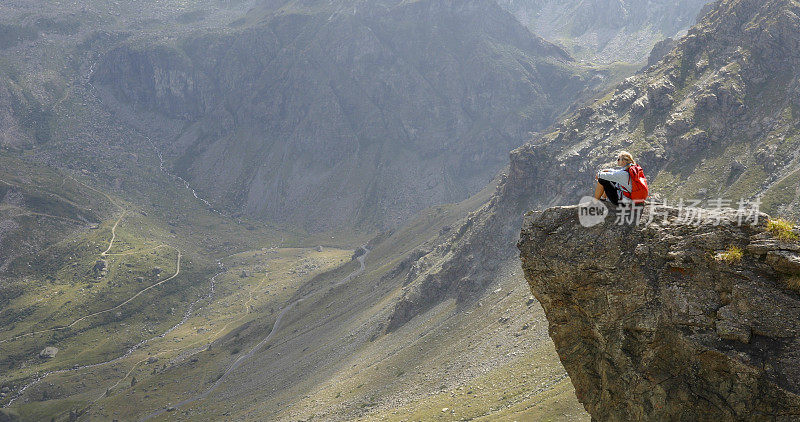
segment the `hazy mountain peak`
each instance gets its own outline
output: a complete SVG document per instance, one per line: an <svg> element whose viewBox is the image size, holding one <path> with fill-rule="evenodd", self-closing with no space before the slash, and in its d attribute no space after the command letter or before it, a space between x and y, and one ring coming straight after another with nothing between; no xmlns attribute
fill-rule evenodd
<svg viewBox="0 0 800 422"><path fill-rule="evenodd" d="M508 10L535 33L549 40L563 45L572 54L581 59L600 62L619 61L640 62L647 58L647 54L656 43L664 38L681 36L694 22L696 17L708 0L593 0L589 1L567 0L499 0L499 4Z"/></svg>

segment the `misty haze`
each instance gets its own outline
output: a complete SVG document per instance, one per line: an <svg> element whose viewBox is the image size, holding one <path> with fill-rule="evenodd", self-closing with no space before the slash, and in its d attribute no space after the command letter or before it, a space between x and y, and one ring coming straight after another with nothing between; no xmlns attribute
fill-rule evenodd
<svg viewBox="0 0 800 422"><path fill-rule="evenodd" d="M0 421L498 421L800 420L800 3L796 0L177 0L78 1L10 0L0 3Z"/></svg>

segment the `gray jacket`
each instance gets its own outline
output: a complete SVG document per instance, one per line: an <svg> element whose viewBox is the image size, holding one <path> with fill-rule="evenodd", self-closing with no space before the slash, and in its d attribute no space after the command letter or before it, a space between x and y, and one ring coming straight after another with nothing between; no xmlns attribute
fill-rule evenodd
<svg viewBox="0 0 800 422"><path fill-rule="evenodd" d="M625 167L613 169L604 169L599 171L597 176L599 180L600 179L606 180L617 183L621 187L629 192L632 190L632 186L629 174L627 170L628 166Z"/></svg>

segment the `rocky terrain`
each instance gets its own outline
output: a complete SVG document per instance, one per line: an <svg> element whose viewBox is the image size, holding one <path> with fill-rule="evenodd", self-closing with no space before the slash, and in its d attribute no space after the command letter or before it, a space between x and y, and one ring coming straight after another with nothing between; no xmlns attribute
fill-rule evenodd
<svg viewBox="0 0 800 422"><path fill-rule="evenodd" d="M800 417L800 373L798 369L800 334L800 227L769 231L770 219L764 213L738 226L736 209L719 212L722 223L716 226L712 219L698 226L686 220L677 208L645 208L642 225L615 224L614 212L602 224L589 228L579 225L577 205L534 212L525 217L518 247L526 280L547 314L550 335L576 388L576 395L596 420L792 420ZM653 212L660 214L649 224L644 224Z"/></svg>
<svg viewBox="0 0 800 422"><path fill-rule="evenodd" d="M26 163L10 157L0 156L0 275L12 270L14 266L27 266L29 262L24 259L14 263L18 258L30 258L44 247L61 240L77 229L96 228L102 218L114 210L113 204L104 196L99 196L88 187L73 179L51 168Z"/></svg>
<svg viewBox="0 0 800 422"><path fill-rule="evenodd" d="M137 36L103 45L90 77L119 117L158 139L170 169L184 178L213 203L237 213L314 231L356 226L363 229L396 227L417 211L434 204L460 201L481 189L505 163L505 155L531 133L541 131L589 89L605 85L634 68L610 68L577 64L564 50L532 34L492 0L441 2L386 2L341 1L334 3L273 2L255 6L243 17L218 28L183 34ZM592 9L563 5L560 21L595 19L594 9L626 17L625 29L647 31L656 15L666 29L651 33L638 49L643 60L653 43L688 26L701 2L664 5L642 18L642 4L615 10L599 4ZM617 39L630 40L630 33L619 33Z"/></svg>
<svg viewBox="0 0 800 422"><path fill-rule="evenodd" d="M704 7L710 0L682 0L676 1L652 0L499 0L499 4L510 12L533 32L564 47L577 58L600 62L619 61L640 62L646 59L652 47L663 38L681 36L708 9Z"/></svg>
<svg viewBox="0 0 800 422"><path fill-rule="evenodd" d="M505 163L505 155L532 131L543 130L587 88L601 84L613 75L601 69L580 68L564 50L535 36L490 0L463 1L365 2L340 2L336 4L252 10L240 25L220 31L207 31L173 39L135 39L103 53L91 80L122 107L135 125L154 128L171 167L212 201L235 212L318 231L340 226L396 227L415 212L433 204L460 201L484 187Z"/></svg>
<svg viewBox="0 0 800 422"><path fill-rule="evenodd" d="M790 1L726 1L720 3L655 66L626 80L605 96L558 123L551 133L526 145L512 153L507 196L521 204L528 202L537 205L576 203L591 182L596 169L609 164L617 150L628 149L646 170L655 193L668 201L723 199L734 203L760 196L763 211L786 216L797 215L800 198L800 157L798 153L798 100L800 57L796 50L787 48L800 40L799 5ZM553 166L568 170L563 178L545 178Z"/></svg>
<svg viewBox="0 0 800 422"><path fill-rule="evenodd" d="M798 150L797 94L800 55L785 48L800 39L799 4L785 0L768 1L730 0L720 2L657 64L621 83L607 94L561 119L549 134L532 141L512 152L510 165L492 198L455 228L442 243L431 247L414 263L401 299L389 319L389 327L398 327L450 297L467 304L479 297L495 267L514 258L513 244L518 237L521 216L529 210L576 203L591 191L597 169L610 166L618 150L628 149L645 169L654 195L672 205L682 204L709 207L713 204L729 206L760 201L760 209L784 217L797 216L800 197L800 164Z"/></svg>
<svg viewBox="0 0 800 422"><path fill-rule="evenodd" d="M619 148L630 149L649 175L656 195L672 204L680 198L755 200L773 215L797 216L797 4L792 1L719 1L686 37L658 45L647 68L608 91L592 92L635 68L597 67L570 59L563 48L532 34L494 2L285 2L153 1L55 3L26 0L0 5L0 100L3 148L0 152L0 306L0 406L25 420L133 420L149 416L161 420L450 420L455 419L588 420L548 335L544 311L530 295L514 249L522 216L527 210L572 203L591 189L595 169L610 164ZM793 249L760 238L761 225L735 236L743 261L726 245L698 258L734 272L753 264L765 283L774 272L791 270ZM759 320L730 325L724 311L708 316L725 346L757 357L765 335L786 340ZM773 370L749 371L743 372L792 403L791 383ZM519 145L531 130L541 130L530 143L512 152L510 166L496 177L508 150ZM719 304L752 304L719 294ZM786 355L774 354L768 360L777 369ZM689 245L711 245L714 241L692 238ZM424 206L469 196L458 204Z"/></svg>
<svg viewBox="0 0 800 422"><path fill-rule="evenodd" d="M400 326L449 296L467 304L479 296L490 273L513 253L507 246L518 234L519 216L531 209L574 203L591 191L594 171L609 164L619 149L630 150L647 171L654 194L673 205L696 198L695 206L709 207L715 197L725 207L759 199L761 208L785 217L798 215L797 96L798 55L785 47L796 44L800 33L796 1L720 1L664 58L589 105L562 119L552 132L512 152L510 169L493 197L440 244L418 260L389 326ZM596 419L679 418L679 408L688 402L699 419L729 419L753 417L793 419L797 414L797 387L793 372L797 298L796 284L797 244L772 241L763 224L734 228L649 228L638 232L613 229L583 245L563 227L578 218L574 208L559 214L558 209L546 212L539 235L522 239L523 251L536 250L549 259L523 252L526 268L538 268L528 279L537 287L562 275L572 285L551 284L562 296L547 297L545 287L534 288L548 313L552 310L551 333L576 387L577 396ZM625 281L608 268L631 267L629 260L653 259L637 279ZM620 297L609 298L606 287L619 285ZM614 239L628 236L631 243L614 243ZM596 276L600 285L581 284ZM595 328L609 321L605 334ZM696 306L683 297L696 297Z"/></svg>

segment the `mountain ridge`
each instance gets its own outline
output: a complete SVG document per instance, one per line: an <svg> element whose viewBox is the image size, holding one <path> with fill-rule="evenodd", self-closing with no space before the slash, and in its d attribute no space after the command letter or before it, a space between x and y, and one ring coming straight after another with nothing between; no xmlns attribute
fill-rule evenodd
<svg viewBox="0 0 800 422"><path fill-rule="evenodd" d="M794 181L800 178L796 146L798 126L792 92L799 83L795 76L790 82L766 77L767 72L800 68L797 53L785 50L800 34L800 20L790 19L777 23L774 18L799 7L794 1L780 0L763 3L750 0L720 1L659 63L627 79L606 95L562 118L550 132L510 152L510 164L492 198L459 227L450 239L419 260L426 270L411 276L389 326L398 327L445 298L455 296L468 303L483 289L482 282L494 267L514 256L512 239L518 238L518 218L529 210L573 203L592 193L595 171L608 166L620 149L630 150L647 174L654 194L674 205L680 198L706 200L720 198L731 205L761 194L762 210L788 217L797 214L800 194ZM780 54L769 55L764 63L745 62L741 46L759 42L758 55L766 55L770 45L779 45ZM767 103L756 87L767 89L774 98ZM766 176L765 168L781 169L781 176ZM785 38L772 43L767 35L774 33ZM752 28L746 37L736 28ZM758 20L770 25L751 25ZM693 111L706 106L702 114Z"/></svg>
<svg viewBox="0 0 800 422"><path fill-rule="evenodd" d="M501 0L499 4L514 15L535 33L566 48L572 54L580 59L603 62L616 61L640 62L645 60L651 48L662 39L679 37L704 14L708 0L657 1L635 0L597 0L585 1L563 0Z"/></svg>
<svg viewBox="0 0 800 422"><path fill-rule="evenodd" d="M74 203L94 199L88 225L62 227L68 236L38 237L46 251L16 259L12 273L3 273L3 339L13 352L1 355L0 399L28 418L132 419L164 408L170 417L200 420L211 418L366 420L485 418L518 420L560 418L588 420L549 337L543 308L531 297L514 250L521 215L530 209L571 203L592 190L594 170L609 165L619 148L630 148L652 178L655 192L671 203L681 196L734 199L765 193L763 208L789 216L796 208L794 80L796 29L793 2L722 2L685 38L651 67L584 104L573 106L550 130L512 153L502 174L463 203L428 207L409 222L375 236L374 229L309 233L261 220L212 196L244 197L243 190L202 189L203 167L182 157L207 153L219 158L203 165L230 170L213 173L226 183L246 182L260 163L240 140L225 136L245 118L254 123L242 137L257 141L259 113L236 112L296 90L261 90L256 84L240 86L246 96L223 98L217 87L253 78L271 62L270 77L303 83L300 93L324 90L341 110L359 102L340 95L363 84L376 102L410 84L440 88L426 93L431 105L448 103L446 110L410 100L400 111L447 123L447 111L484 127L497 127L508 107L487 118L472 120L478 105L509 104L508 93L545 92L507 82L509 72L526 78L549 69L569 82L549 94L607 84L621 72L592 66L575 74L558 49L542 44L553 56L543 63L520 53L537 47L516 23L494 35L460 29L466 22L498 27L512 18L504 11L480 15L487 2L443 3L419 2L391 11L387 3L278 2L245 16L248 1L195 12L170 8L171 3L103 4L103 25L80 27L81 43L77 48L69 36L48 31L3 50L4 60L18 63L8 77L39 104L52 105L58 127L49 141L2 151L11 172L41 162L60 170L25 182L24 199L55 193ZM403 64L409 79L381 88L390 79L314 74L316 85L291 76L295 65L314 70L333 55L341 64L366 55L385 58L386 73ZM273 338L221 383L213 398L170 412L168 406L207 390L230 365L265 339L284 307L311 290L317 293L287 310ZM27 335L38 324L51 329L113 307L177 272L177 249L181 255L179 274L114 311L81 320L75 331ZM147 87L144 97L135 85L126 86L128 99L104 85L111 61L118 59L130 70L131 82ZM475 62L499 66L470 95L460 96L464 83L450 78L452 68L476 73ZM438 152L459 163L467 155L482 163L480 152L458 150L458 139L446 137L444 142L414 149L427 155ZM353 248L369 241L365 272L339 287L333 285L355 269ZM387 144L367 125L340 118L337 128L370 132L374 142L354 142L361 150ZM319 202L308 213L367 218L375 209L343 210ZM547 126L558 115L529 106L526 119ZM304 137L299 145L333 162L337 158ZM69 175L97 190L60 192L52 186L72 187ZM515 147L527 129L517 121L505 135ZM239 60L253 73L226 72L223 64ZM444 189L442 181L413 177L427 190ZM321 37L345 48L308 47ZM503 41L505 32L523 34L519 45ZM451 42L461 48L450 57L438 53ZM454 4L470 9L460 15L442 8ZM191 189L197 187L201 198L214 199L215 213ZM58 347L57 356L40 355L46 347ZM368 165L385 165L376 151ZM382 18L402 23L381 29ZM370 182L370 174L352 172L353 177ZM291 146L286 159L279 164L291 170ZM392 127L402 134L409 128L401 121ZM234 152L254 161L242 166ZM293 112L285 124L302 124ZM103 202L104 192L122 209ZM504 155L510 147L490 144ZM169 66L150 72L159 60ZM397 182L379 184L400 191ZM318 23L319 32L301 30ZM78 212L66 206L64 217Z"/></svg>
<svg viewBox="0 0 800 422"><path fill-rule="evenodd" d="M164 137L175 140L164 147L173 159L176 171L216 202L280 223L302 224L316 230L339 224L394 227L415 211L436 202L456 202L481 189L502 165L503 156L523 134L546 127L585 87L598 84L605 72L577 69L563 50L534 36L490 1L444 3L420 1L388 8L369 9L355 14L278 14L238 35L204 36L141 51L126 45L111 51L99 64L93 78L97 85L119 87L108 91L123 103L162 113L170 109ZM259 55L239 62L248 51L260 51ZM319 73L320 63L330 63L328 74ZM454 28L471 28L469 33Z"/></svg>

